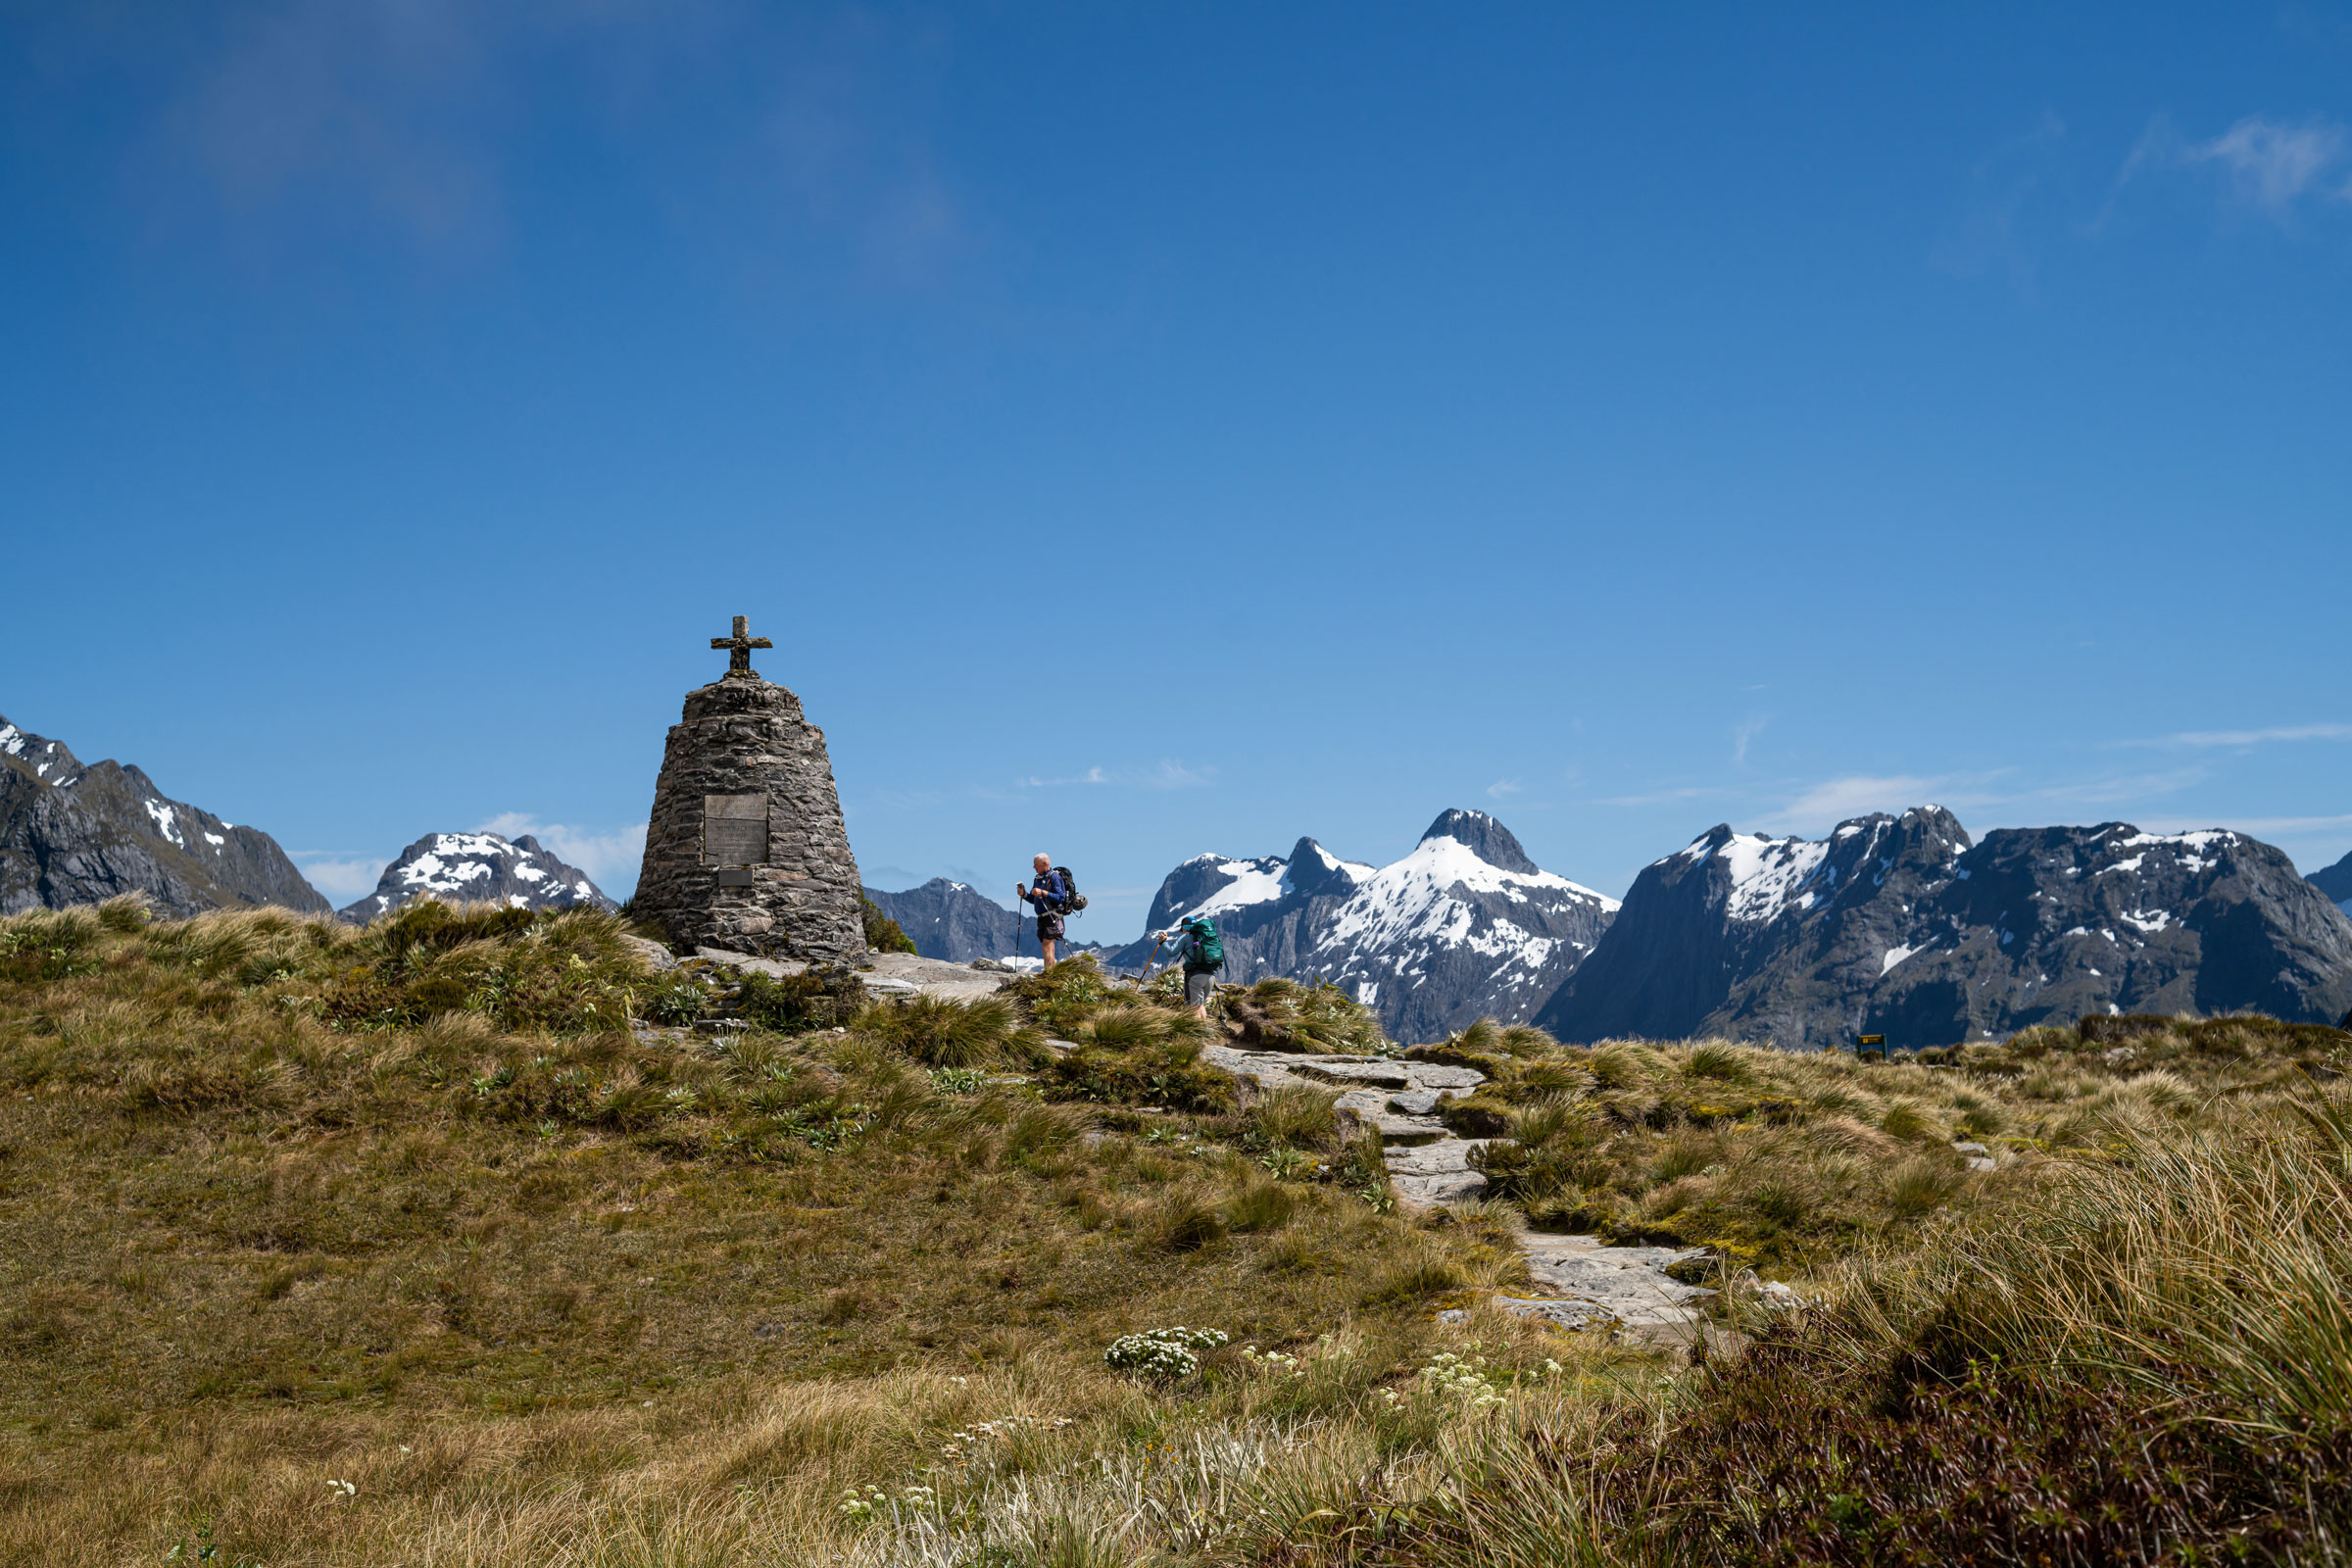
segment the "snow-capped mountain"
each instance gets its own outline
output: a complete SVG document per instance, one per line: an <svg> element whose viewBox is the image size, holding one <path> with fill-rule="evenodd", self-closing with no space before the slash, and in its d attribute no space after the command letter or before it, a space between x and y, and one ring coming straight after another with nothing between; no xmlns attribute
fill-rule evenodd
<svg viewBox="0 0 2352 1568"><path fill-rule="evenodd" d="M2348 915L2352 915L2352 853L2348 853L2344 858L2334 864L2313 873L2307 879Z"/></svg>
<svg viewBox="0 0 2352 1568"><path fill-rule="evenodd" d="M145 892L161 916L183 917L216 907L276 905L307 912L327 910L327 903L301 876L273 839L254 827L233 825L198 808L168 798L137 766L107 760L85 767L62 742L35 735L0 717L0 913L93 903L126 892Z"/></svg>
<svg viewBox="0 0 2352 1568"><path fill-rule="evenodd" d="M561 860L529 835L512 841L490 832L429 834L410 845L383 872L375 892L337 911L342 919L364 924L417 898L433 898L454 903L502 903L516 908L560 908L585 905L608 910L616 907L582 871Z"/></svg>
<svg viewBox="0 0 2352 1568"><path fill-rule="evenodd" d="M1180 864L1163 882L1150 912L1151 929L1165 929L1189 913L1214 915L1229 957L1225 978L1246 982L1270 974L1342 985L1374 1010L1391 1036L1407 1043L1434 1040L1483 1015L1513 1023L1527 1019L1589 954L1618 907L1616 901L1537 867L1507 828L1483 812L1449 810L1438 816L1412 853L1386 867L1342 860L1303 837L1286 858L1237 859L1209 855ZM1152 953L1149 937L1112 956L1113 963L1138 966Z"/></svg>
<svg viewBox="0 0 2352 1568"><path fill-rule="evenodd" d="M1975 844L1951 812L1933 807L1847 820L1823 842L1740 835L1722 825L1643 870L1599 947L1535 1017L1563 1040L1721 1035L1803 1048L1847 1043L1856 1033L1884 1033L1895 1048L1946 1045L2096 1012L2260 1010L2287 1020L2331 1022L2352 1004L2352 923L2275 848L2227 830L2155 836L2126 824L1995 830Z"/></svg>

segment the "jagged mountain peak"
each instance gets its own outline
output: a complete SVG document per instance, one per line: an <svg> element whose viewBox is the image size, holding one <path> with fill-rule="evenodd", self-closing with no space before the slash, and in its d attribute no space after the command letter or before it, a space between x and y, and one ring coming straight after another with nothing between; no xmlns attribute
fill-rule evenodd
<svg viewBox="0 0 2352 1568"><path fill-rule="evenodd" d="M78 760L64 743L23 729L0 716L0 758L6 758L40 781L52 785L65 785L83 770Z"/></svg>
<svg viewBox="0 0 2352 1568"><path fill-rule="evenodd" d="M1323 849L1314 838L1301 836L1284 862L1283 888L1286 892L1307 897L1348 893L1369 877L1373 868L1365 864L1344 861Z"/></svg>
<svg viewBox="0 0 2352 1568"><path fill-rule="evenodd" d="M1515 836L1497 819L1487 813L1472 809L1449 808L1442 812L1420 838L1423 843L1436 838L1447 838L1463 845L1481 859L1500 869L1523 875L1542 874Z"/></svg>
<svg viewBox="0 0 2352 1568"><path fill-rule="evenodd" d="M1443 812L1409 854L1382 867L1339 859L1312 838L1300 837L1288 857L1242 860L1204 855L1182 863L1164 880L1151 911L1153 930L1187 913L1208 913L1217 919L1228 956L1227 978L1244 982L1269 975L1339 985L1374 1009L1395 1039L1434 1040L1483 1014L1521 1022L1583 958L1617 908L1616 902L1536 866L1509 831L1482 811ZM1140 965L1152 955L1148 938L1112 956L1114 964Z"/></svg>

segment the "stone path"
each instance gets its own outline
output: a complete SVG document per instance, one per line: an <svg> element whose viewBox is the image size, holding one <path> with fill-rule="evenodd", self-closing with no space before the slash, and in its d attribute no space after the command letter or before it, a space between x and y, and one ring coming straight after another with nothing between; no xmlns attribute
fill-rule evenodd
<svg viewBox="0 0 2352 1568"><path fill-rule="evenodd" d="M1399 1058L1253 1052L1212 1044L1201 1058L1260 1093L1293 1086L1337 1093L1337 1106L1382 1137L1392 1187L1399 1202L1413 1209L1479 1198L1489 1184L1467 1159L1487 1140L1458 1138L1435 1112L1442 1095L1465 1095L1486 1079L1476 1069ZM1595 1237L1519 1232L1518 1241L1541 1296L1495 1296L1504 1310L1576 1328L1609 1326L1647 1337L1685 1341L1694 1336L1699 1318L1691 1303L1714 1293L1671 1279L1665 1268L1702 1250L1607 1246ZM930 995L968 1001L995 994L1009 974L906 955L867 955L873 967L859 976L874 996ZM696 956L716 964L777 976L803 972L802 962L757 958L706 949ZM1455 1309L1440 1316L1450 1321L1466 1315Z"/></svg>
<svg viewBox="0 0 2352 1568"><path fill-rule="evenodd" d="M1295 1086L1342 1090L1336 1103L1381 1134L1393 1189L1400 1202L1416 1208L1480 1197L1487 1179L1468 1164L1468 1154L1487 1141L1457 1138L1434 1112L1441 1094L1466 1094L1485 1079L1476 1069L1391 1058L1279 1054L1210 1046L1202 1058L1261 1092ZM1517 1239L1541 1297L1495 1296L1496 1304L1517 1315L1544 1318L1570 1328L1610 1325L1648 1337L1686 1342L1695 1334L1699 1318L1692 1303L1714 1292L1671 1279L1666 1268L1704 1250L1608 1246L1595 1237L1521 1232ZM1453 1308L1440 1319L1457 1321L1468 1314Z"/></svg>

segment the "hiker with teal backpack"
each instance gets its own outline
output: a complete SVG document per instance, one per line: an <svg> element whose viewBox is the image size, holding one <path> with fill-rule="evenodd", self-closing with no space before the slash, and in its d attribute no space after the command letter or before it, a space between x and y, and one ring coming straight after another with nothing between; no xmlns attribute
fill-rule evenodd
<svg viewBox="0 0 2352 1568"><path fill-rule="evenodd" d="M1185 976L1185 1001L1204 1022L1207 1016L1206 1006L1215 975L1225 964L1224 947L1213 920L1203 914L1185 916L1172 931L1153 933L1156 940L1163 942L1173 937L1178 941L1169 961L1183 963Z"/></svg>

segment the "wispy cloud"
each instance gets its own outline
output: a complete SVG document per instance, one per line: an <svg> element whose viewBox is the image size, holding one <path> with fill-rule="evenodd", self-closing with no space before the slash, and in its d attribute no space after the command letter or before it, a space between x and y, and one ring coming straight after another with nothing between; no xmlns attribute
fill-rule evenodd
<svg viewBox="0 0 2352 1568"><path fill-rule="evenodd" d="M2056 114L2045 111L2031 127L1992 150L1971 170L1969 187L1955 226L1934 252L1933 263L1954 275L1971 278L1996 270L2006 274L2014 287L2031 290L2038 262L2031 235L2039 227L2028 211L2046 206L2048 187L2063 180L2066 126Z"/></svg>
<svg viewBox="0 0 2352 1568"><path fill-rule="evenodd" d="M2215 166L2227 172L2236 197L2274 217L2283 217L2307 195L2317 190L2342 200L2349 192L2332 178L2352 145L2343 126L2319 119L2294 126L2258 116L2243 119L2220 136L2186 150L2190 162Z"/></svg>
<svg viewBox="0 0 2352 1568"><path fill-rule="evenodd" d="M2327 834L2352 827L2352 812L2329 815L2283 816L2222 816L2218 818L2195 818L2169 815L2149 817L2138 824L2148 829L2165 832L2188 831L2203 827L2225 827L2259 836L2269 834L2295 836L2306 834Z"/></svg>
<svg viewBox="0 0 2352 1568"><path fill-rule="evenodd" d="M2155 738L2118 743L2130 746L2199 748L2247 748L2269 743L2352 739L2352 723L2320 722L2297 725L2251 729L2182 732Z"/></svg>
<svg viewBox="0 0 2352 1568"><path fill-rule="evenodd" d="M1766 728L1770 721L1769 715L1756 715L1734 727L1733 732L1734 743L1733 759L1735 767L1744 767L1750 743Z"/></svg>
<svg viewBox="0 0 2352 1568"><path fill-rule="evenodd" d="M559 858L580 868L610 894L615 884L632 887L643 861L647 825L641 823L605 832L559 823L547 823L526 812L508 811L481 823L477 829L514 840L530 834Z"/></svg>
<svg viewBox="0 0 2352 1568"><path fill-rule="evenodd" d="M2203 141L2183 138L2166 116L2154 118L2119 170L2109 203L2091 227L2099 227L2114 211L2116 196L2141 177L2169 171L2177 172L2203 171L2222 174L2231 202L2285 226L2312 201L2352 201L2352 179L2345 176L2352 164L2352 133L2337 122L2316 117L2296 124L2261 114L2243 118L2218 136Z"/></svg>
<svg viewBox="0 0 2352 1568"><path fill-rule="evenodd" d="M306 880L331 903L341 906L374 890L390 858L343 851L288 851L289 856Z"/></svg>
<svg viewBox="0 0 2352 1568"><path fill-rule="evenodd" d="M1756 819L1757 826L1785 832L1819 833L1845 819L1878 811L1895 812L1934 802L1952 781L1949 776L1887 775L1852 775L1826 780L1810 786L1785 806Z"/></svg>
<svg viewBox="0 0 2352 1568"><path fill-rule="evenodd" d="M225 0L184 20L160 8L94 11L60 53L103 63L141 43L168 69L127 178L168 218L191 218L248 249L343 227L418 255L462 260L494 251L530 215L513 193L552 116L586 117L638 149L647 207L710 242L714 231L784 266L803 254L845 255L864 277L899 285L927 283L984 233L945 167L934 134L949 28L854 8L794 8L716 0L676 7L652 0ZM674 117L702 135L692 140L658 133Z"/></svg>
<svg viewBox="0 0 2352 1568"><path fill-rule="evenodd" d="M1742 792L1720 786L1688 786L1647 793L1642 793L1596 799L1592 804L1616 807L1635 808L1691 800L1731 797Z"/></svg>
<svg viewBox="0 0 2352 1568"><path fill-rule="evenodd" d="M1514 778L1499 780L1488 786L1485 792L1491 799L1501 800L1524 791L1524 784L1519 780Z"/></svg>
<svg viewBox="0 0 2352 1568"><path fill-rule="evenodd" d="M1177 789L1206 787L1213 784L1216 771L1213 767L1189 767L1174 760L1163 760L1151 765L1106 767L1097 764L1076 775L1060 777L1032 776L1015 782L1017 788L1027 789L1107 785L1151 789Z"/></svg>

